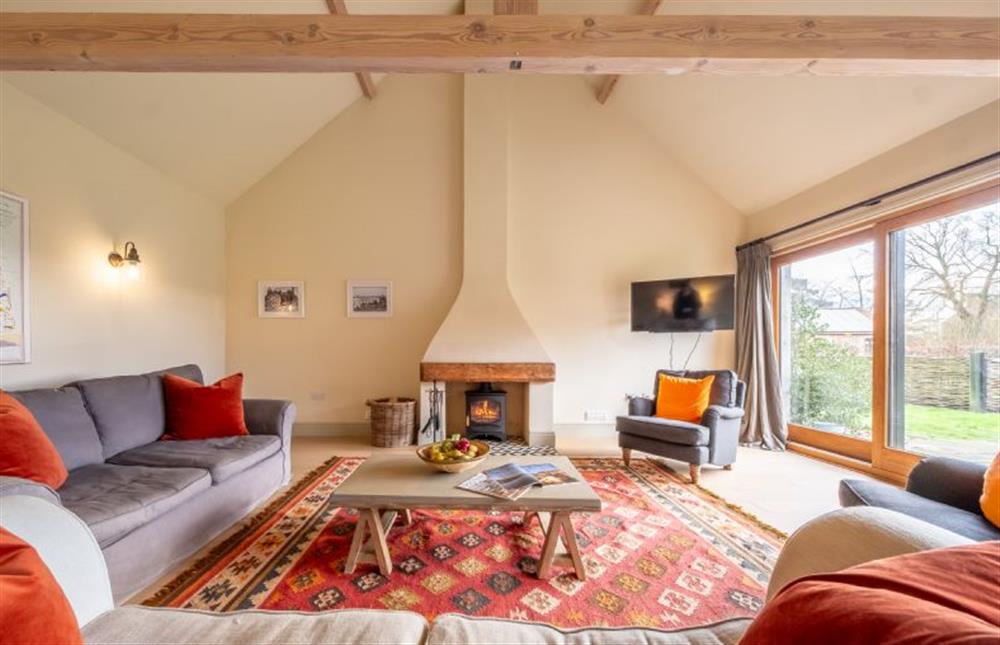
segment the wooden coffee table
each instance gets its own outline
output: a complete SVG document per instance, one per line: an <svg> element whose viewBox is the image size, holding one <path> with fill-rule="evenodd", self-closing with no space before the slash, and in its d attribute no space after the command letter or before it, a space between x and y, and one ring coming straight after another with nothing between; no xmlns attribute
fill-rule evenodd
<svg viewBox="0 0 1000 645"><path fill-rule="evenodd" d="M537 572L539 578L549 577L554 560L569 561L580 581L587 578L570 518L573 512L591 513L601 511L601 500L566 457L552 456L523 457L491 456L472 469L454 474L436 471L413 454L375 455L362 463L333 493L330 500L337 506L358 509L359 516L345 566L345 573L353 573L358 562L376 562L382 574L388 576L393 568L386 538L399 513L408 524L411 510L425 509L525 511L525 526L534 518L539 519L545 535ZM508 501L457 489L456 485L481 471L511 462L520 464L551 463L580 481L574 483L533 488L518 500Z"/></svg>

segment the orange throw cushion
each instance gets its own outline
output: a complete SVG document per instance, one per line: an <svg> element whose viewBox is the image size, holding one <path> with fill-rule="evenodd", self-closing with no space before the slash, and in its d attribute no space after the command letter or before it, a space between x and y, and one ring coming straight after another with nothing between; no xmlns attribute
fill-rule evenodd
<svg viewBox="0 0 1000 645"><path fill-rule="evenodd" d="M938 549L878 560L838 572L804 577L787 585L766 605L740 641L741 645L785 643L807 643L811 645L858 643L954 644L995 643L1000 639L1000 612L997 601L1000 584L1000 542L987 542L973 545Z"/></svg>
<svg viewBox="0 0 1000 645"><path fill-rule="evenodd" d="M68 474L62 459L55 447L32 414L22 403L5 391L0 390L0 426L2 433L0 440L0 475L32 480L56 489L64 483Z"/></svg>
<svg viewBox="0 0 1000 645"><path fill-rule="evenodd" d="M663 418L684 421L694 423L700 423L705 411L709 405L711 389L715 377L710 375L702 379L690 379L663 374L659 374L655 416Z"/></svg>
<svg viewBox="0 0 1000 645"><path fill-rule="evenodd" d="M245 435L249 434L245 423L242 398L243 373L239 373L227 377L210 386L204 386L194 381L170 374L163 375L167 425L167 434L163 438L186 440Z"/></svg>
<svg viewBox="0 0 1000 645"><path fill-rule="evenodd" d="M72 608L63 591L49 570L33 548L15 535L0 527L0 627L0 645L75 645L84 642Z"/></svg>
<svg viewBox="0 0 1000 645"><path fill-rule="evenodd" d="M985 517L996 526L1000 527L1000 452L998 452L985 474L983 491L980 501L980 507Z"/></svg>

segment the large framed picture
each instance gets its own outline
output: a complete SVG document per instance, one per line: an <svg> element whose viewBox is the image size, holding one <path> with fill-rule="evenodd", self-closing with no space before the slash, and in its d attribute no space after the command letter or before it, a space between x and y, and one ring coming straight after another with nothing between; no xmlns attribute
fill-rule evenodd
<svg viewBox="0 0 1000 645"><path fill-rule="evenodd" d="M260 281L258 285L258 316L262 318L305 318L305 304L304 283L300 281Z"/></svg>
<svg viewBox="0 0 1000 645"><path fill-rule="evenodd" d="M391 281L352 280L347 282L347 316L351 318L384 318L392 316L392 285Z"/></svg>
<svg viewBox="0 0 1000 645"><path fill-rule="evenodd" d="M0 190L0 364L30 363L29 279L29 239L28 200Z"/></svg>

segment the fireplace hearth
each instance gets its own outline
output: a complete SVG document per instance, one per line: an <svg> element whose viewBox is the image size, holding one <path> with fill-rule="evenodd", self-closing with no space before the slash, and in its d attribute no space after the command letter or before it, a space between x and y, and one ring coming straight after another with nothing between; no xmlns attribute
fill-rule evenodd
<svg viewBox="0 0 1000 645"><path fill-rule="evenodd" d="M495 390L489 382L483 382L476 389L466 391L465 395L466 403L466 436L473 439L480 439L501 441L506 440L506 427L507 403L505 390Z"/></svg>

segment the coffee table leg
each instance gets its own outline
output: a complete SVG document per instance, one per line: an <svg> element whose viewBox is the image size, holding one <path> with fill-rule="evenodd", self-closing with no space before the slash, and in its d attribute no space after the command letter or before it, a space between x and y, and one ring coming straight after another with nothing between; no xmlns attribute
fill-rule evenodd
<svg viewBox="0 0 1000 645"><path fill-rule="evenodd" d="M406 525L412 525L413 522L411 510L407 509L402 511L402 516Z"/></svg>
<svg viewBox="0 0 1000 645"><path fill-rule="evenodd" d="M392 570L392 565L391 558L386 539L386 529L383 525L382 516L378 509L365 509L361 512L365 514L371 535L372 545L380 571L385 576L391 575Z"/></svg>
<svg viewBox="0 0 1000 645"><path fill-rule="evenodd" d="M550 572L556 549L559 539L559 534L561 530L561 523L558 519L558 514L555 513L550 516L540 558L538 564L537 577L541 579L545 579L549 577Z"/></svg>
<svg viewBox="0 0 1000 645"><path fill-rule="evenodd" d="M568 513L560 513L563 529L562 533L564 542L568 551L574 567L578 580L583 581L587 580L586 571L578 545L570 514Z"/></svg>
<svg viewBox="0 0 1000 645"><path fill-rule="evenodd" d="M349 574L354 572L363 545L368 523L363 510L359 509L357 521L348 556L345 562L344 571Z"/></svg>
<svg viewBox="0 0 1000 645"><path fill-rule="evenodd" d="M580 581L586 580L586 572L572 525L571 516L568 512L557 512L550 516L541 555L539 560L537 576L541 579L549 578L558 542L562 540L567 550L577 576Z"/></svg>

